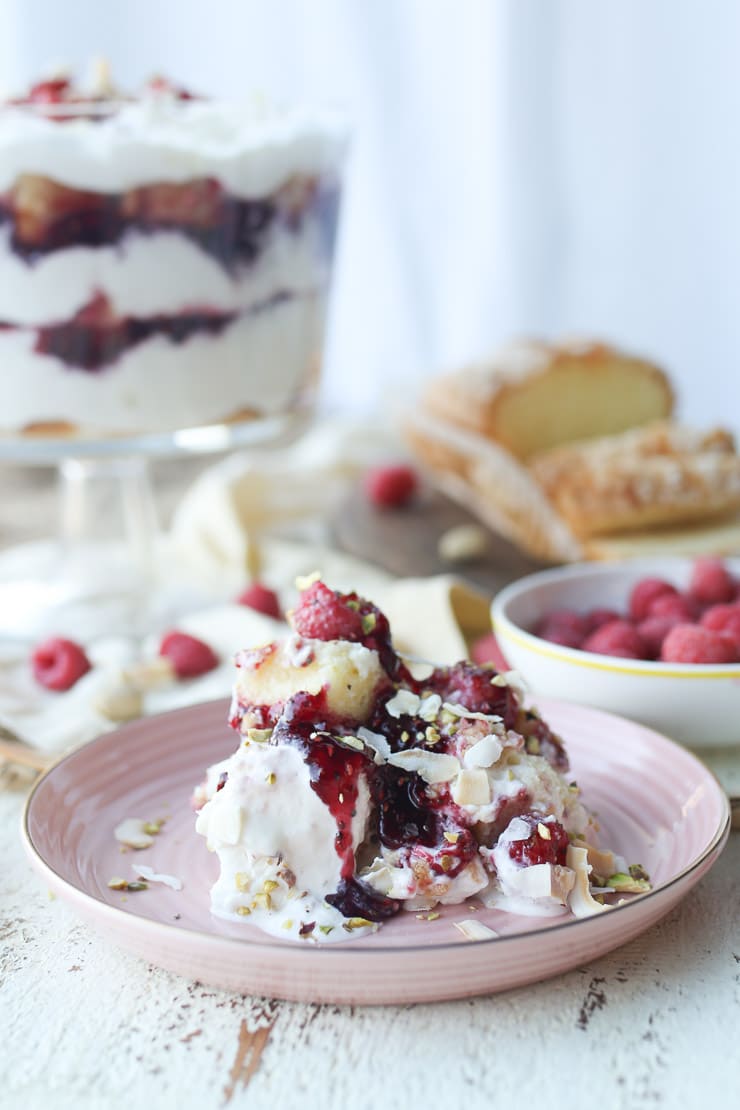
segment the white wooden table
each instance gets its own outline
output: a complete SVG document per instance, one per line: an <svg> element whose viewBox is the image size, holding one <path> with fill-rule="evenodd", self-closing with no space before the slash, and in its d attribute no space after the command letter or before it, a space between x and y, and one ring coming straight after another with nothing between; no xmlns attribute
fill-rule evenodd
<svg viewBox="0 0 740 1110"><path fill-rule="evenodd" d="M249 1110L419 1110L430 1107L494 1110L505 1107L579 1110L654 1107L676 1110L735 1105L738 1086L738 1040L740 1008L740 833L734 833L720 863L668 919L625 948L557 979L507 994L438 1005L358 1009L287 1003L223 993L172 976L118 950L77 921L60 900L52 900L24 857L18 831L24 793L0 791L0 1106L5 1110L144 1110L248 1106ZM0 544L30 537L52 500L49 485L34 475L15 486L19 494L33 491L33 516L10 514L7 496L0 510Z"/></svg>

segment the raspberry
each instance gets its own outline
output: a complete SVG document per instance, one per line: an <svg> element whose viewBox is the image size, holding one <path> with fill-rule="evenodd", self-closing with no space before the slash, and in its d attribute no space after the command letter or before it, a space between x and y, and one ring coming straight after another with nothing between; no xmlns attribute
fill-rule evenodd
<svg viewBox="0 0 740 1110"><path fill-rule="evenodd" d="M463 661L448 667L438 667L423 681L424 688L439 694L443 701L449 701L463 706L471 711L502 716L507 726L513 728L518 708L517 698L511 687L495 685L491 682L496 673L488 668Z"/></svg>
<svg viewBox="0 0 740 1110"><path fill-rule="evenodd" d="M82 647L73 641L62 638L51 638L36 647L31 656L33 674L37 682L48 689L60 692L68 690L85 674L91 670L91 664Z"/></svg>
<svg viewBox="0 0 740 1110"><path fill-rule="evenodd" d="M639 622L649 615L650 607L657 597L666 594L674 595L678 593L676 587L664 580L656 578L644 578L636 583L631 592L629 600L629 614L632 621Z"/></svg>
<svg viewBox="0 0 740 1110"><path fill-rule="evenodd" d="M625 620L620 619L603 625L588 637L582 644L582 650L600 654L630 658L644 658L646 653L646 647L634 626Z"/></svg>
<svg viewBox="0 0 740 1110"><path fill-rule="evenodd" d="M255 581L241 593L237 599L237 603L279 620L281 615L278 597L276 593L262 584Z"/></svg>
<svg viewBox="0 0 740 1110"><path fill-rule="evenodd" d="M490 662L498 669L504 671L509 670L509 665L502 654L494 634L488 633L475 641L471 647L471 658L475 664L480 666Z"/></svg>
<svg viewBox="0 0 740 1110"><path fill-rule="evenodd" d="M510 858L527 866L532 866L545 863L564 865L569 839L564 827L556 820L544 818L535 814L526 814L520 818L533 830L527 839L510 841L506 845ZM548 832L549 836L542 836L542 827Z"/></svg>
<svg viewBox="0 0 740 1110"><path fill-rule="evenodd" d="M188 678L200 676L218 667L219 659L208 644L188 634L177 631L171 631L164 636L160 645L159 654L170 661L178 678Z"/></svg>
<svg viewBox="0 0 740 1110"><path fill-rule="evenodd" d="M740 604L721 604L710 607L703 615L700 622L702 626L713 631L719 632L733 640L739 652L740 650Z"/></svg>
<svg viewBox="0 0 740 1110"><path fill-rule="evenodd" d="M681 622L692 622L697 618L698 614L697 604L688 595L674 594L659 594L648 606L648 617L667 617L674 618L674 623Z"/></svg>
<svg viewBox="0 0 740 1110"><path fill-rule="evenodd" d="M384 508L398 508L407 505L418 490L418 478L415 470L408 465L399 464L377 467L367 472L364 479L364 488L367 496L374 505Z"/></svg>
<svg viewBox="0 0 740 1110"><path fill-rule="evenodd" d="M293 613L292 620L293 627L298 634L309 639L361 641L364 634L362 617L359 611L359 604L350 596L346 599L340 594L332 590L318 580L302 593L299 603Z"/></svg>
<svg viewBox="0 0 740 1110"><path fill-rule="evenodd" d="M621 614L615 610L604 608L596 608L586 613L584 618L587 633L594 632L603 625L611 622L615 620L621 619Z"/></svg>
<svg viewBox="0 0 740 1110"><path fill-rule="evenodd" d="M700 602L707 604L727 603L735 599L736 593L736 586L734 580L721 559L709 557L695 559L689 585L689 593Z"/></svg>
<svg viewBox="0 0 740 1110"><path fill-rule="evenodd" d="M588 631L586 619L574 611L566 609L550 611L537 626L535 634L541 638L568 647L579 648Z"/></svg>
<svg viewBox="0 0 740 1110"><path fill-rule="evenodd" d="M667 662L705 664L719 664L735 662L738 658L737 650L732 640L721 633L699 625L679 624L670 630L663 643L661 653L661 660Z"/></svg>
<svg viewBox="0 0 740 1110"><path fill-rule="evenodd" d="M648 656L655 659L659 657L664 639L670 630L678 624L683 623L681 618L670 616L657 616L651 615L637 625L636 629L645 646Z"/></svg>

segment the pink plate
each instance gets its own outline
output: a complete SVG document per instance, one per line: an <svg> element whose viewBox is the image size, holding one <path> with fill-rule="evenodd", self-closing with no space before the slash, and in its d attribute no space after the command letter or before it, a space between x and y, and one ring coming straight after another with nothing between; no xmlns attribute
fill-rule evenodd
<svg viewBox="0 0 740 1110"><path fill-rule="evenodd" d="M626 720L580 706L541 699L545 717L566 739L573 769L587 805L599 815L604 843L648 869L656 889L608 912L588 919L523 917L464 906L446 907L433 922L402 913L370 937L335 945L276 940L250 926L220 921L209 913L209 890L219 866L195 831L189 797L207 765L229 755L235 738L225 724L228 703L218 701L143 719L105 735L62 759L37 782L24 813L23 837L32 862L50 888L74 907L81 917L148 961L211 986L302 1001L371 1004L434 1001L498 991L540 980L585 963L630 940L666 915L715 862L727 839L730 823L728 802L717 782L696 758L661 735ZM128 816L152 820L165 815L168 821L150 849L123 854L112 833L116 825ZM178 892L154 883L144 892L121 894L106 886L114 874L133 879L132 861L181 878L185 886ZM453 923L473 916L499 934L498 938L468 942Z"/></svg>

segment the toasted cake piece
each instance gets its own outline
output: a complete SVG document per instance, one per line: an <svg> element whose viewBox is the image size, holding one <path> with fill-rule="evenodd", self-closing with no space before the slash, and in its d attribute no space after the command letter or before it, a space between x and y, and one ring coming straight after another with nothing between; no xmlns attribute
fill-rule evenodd
<svg viewBox="0 0 740 1110"><path fill-rule="evenodd" d="M660 525L697 522L740 510L740 463L731 433L719 428L704 432L664 422L613 436L558 448L536 457L530 468L555 508L577 536L581 538Z"/></svg>
<svg viewBox="0 0 740 1110"><path fill-rule="evenodd" d="M488 362L473 365L431 381L425 392L422 405L428 412L497 443L523 461L538 452L572 441L617 433L629 428L670 417L675 399L667 376L655 365L600 343L587 341L553 344L532 340L511 344Z"/></svg>

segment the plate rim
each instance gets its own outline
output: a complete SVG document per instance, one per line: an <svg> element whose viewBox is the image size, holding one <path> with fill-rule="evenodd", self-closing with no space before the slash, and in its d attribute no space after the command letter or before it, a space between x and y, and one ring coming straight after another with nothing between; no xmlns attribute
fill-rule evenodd
<svg viewBox="0 0 740 1110"><path fill-rule="evenodd" d="M20 820L21 841L31 865L70 902L79 902L112 922L120 922L125 917L138 934L152 932L163 937L187 935L188 939L242 949L245 945L255 950L271 950L282 953L333 953L339 956L354 953L380 957L402 954L461 950L465 946L456 940L430 944L370 945L351 940L336 944L304 945L276 942L265 932L264 940L228 936L148 918L125 907L111 904L66 879L48 863L33 840L29 827L30 812L39 789L63 764L96 746L114 743L131 729L137 731L156 719L188 715L205 707L228 706L229 699L217 698L139 718L100 735L61 755L35 781L25 801ZM562 699L544 698L539 700L549 706L570 708L578 713L595 714L637 729L678 750L696 764L717 789L722 812L718 826L700 854L679 872L660 885L620 905L613 906L607 916L612 921L616 912L623 914L670 890L690 876L714 855L715 861L724 849L731 830L731 807L729 798L716 775L692 752L667 736L639 723L604 710ZM486 938L475 942L477 951L491 944L498 945L555 934L577 925L593 925L604 920L602 914L581 918L570 917L566 920L545 927Z"/></svg>

